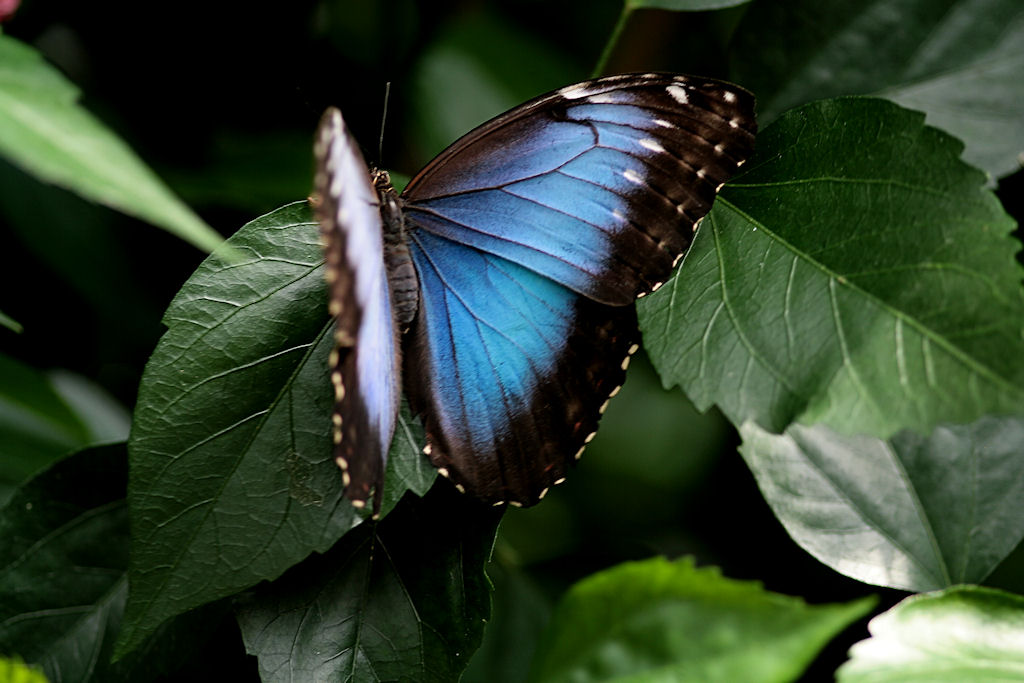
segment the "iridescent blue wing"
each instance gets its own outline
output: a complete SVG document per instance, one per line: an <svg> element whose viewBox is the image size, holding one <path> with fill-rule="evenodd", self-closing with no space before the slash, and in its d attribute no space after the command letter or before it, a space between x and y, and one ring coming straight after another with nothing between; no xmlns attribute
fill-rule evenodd
<svg viewBox="0 0 1024 683"><path fill-rule="evenodd" d="M316 212L324 242L330 313L336 317L336 346L330 357L331 379L335 394L333 420L334 456L341 469L347 497L361 508L373 494L375 512L379 512L385 461L395 428L401 384L397 347L397 335L384 259L382 224L378 196L369 171L338 110L330 108L321 121L315 145L316 168L315 179Z"/></svg>
<svg viewBox="0 0 1024 683"><path fill-rule="evenodd" d="M752 95L733 85L706 79L660 74L633 74L605 78L573 85L526 103L471 132L448 148L415 177L404 192L406 217L420 229L508 259L555 280L585 296L609 304L625 304L661 285L690 241L697 222L708 212L718 188L751 153L755 128Z"/></svg>
<svg viewBox="0 0 1024 683"><path fill-rule="evenodd" d="M719 187L751 153L755 128L752 95L734 86L706 79L660 74L633 74L583 82L535 99L481 126L449 147L412 180L402 196L413 260L420 276L420 313L405 341L406 391L426 426L430 459L459 486L490 502L532 504L563 479L569 465L593 435L605 403L622 382L627 359L638 339L632 301L663 284L690 242L694 228L709 209Z"/></svg>

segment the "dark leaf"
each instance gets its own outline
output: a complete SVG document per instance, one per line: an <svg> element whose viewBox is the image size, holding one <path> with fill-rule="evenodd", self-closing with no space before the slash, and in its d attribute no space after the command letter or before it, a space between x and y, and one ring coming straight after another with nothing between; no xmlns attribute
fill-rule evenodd
<svg viewBox="0 0 1024 683"><path fill-rule="evenodd" d="M324 552L361 519L342 496L341 475L331 456L330 417L332 394L327 376L327 358L332 342L317 229L304 202L290 205L245 225L229 242L245 257L229 266L214 256L206 260L180 291L164 316L168 329L151 358L142 380L129 449L132 461L129 498L132 527L131 597L118 647L119 655L129 651L165 619L276 577L313 551ZM400 422L388 472L389 505L410 485L421 493L433 479L433 470L425 463L415 431L407 419Z"/></svg>
<svg viewBox="0 0 1024 683"><path fill-rule="evenodd" d="M422 500L408 494L382 522L366 521L323 556L313 556L271 584L257 589L239 608L238 616L248 652L259 657L262 681L456 681L481 639L484 625L490 614L490 585L484 573L501 512L455 492L449 483L441 480Z"/></svg>

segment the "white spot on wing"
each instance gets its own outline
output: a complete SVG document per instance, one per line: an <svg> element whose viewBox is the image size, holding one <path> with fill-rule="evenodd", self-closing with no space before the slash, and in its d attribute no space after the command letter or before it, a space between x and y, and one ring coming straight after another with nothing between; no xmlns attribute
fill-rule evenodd
<svg viewBox="0 0 1024 683"><path fill-rule="evenodd" d="M558 91L558 94L567 99L577 99L588 96L590 92L588 83L580 83L571 86L567 86Z"/></svg>
<svg viewBox="0 0 1024 683"><path fill-rule="evenodd" d="M631 169L627 169L622 172L622 176L627 180L635 184L644 184L644 180L637 172Z"/></svg>
<svg viewBox="0 0 1024 683"><path fill-rule="evenodd" d="M723 94L723 99L728 103L734 103L737 99L736 94L730 91L725 91Z"/></svg>
<svg viewBox="0 0 1024 683"><path fill-rule="evenodd" d="M656 153L664 153L665 150L660 143L655 140L648 138L643 139L639 140L639 144L643 147Z"/></svg>
<svg viewBox="0 0 1024 683"><path fill-rule="evenodd" d="M669 122L662 119L656 119L652 119L652 123L661 127L668 128L674 128L675 126Z"/></svg>
<svg viewBox="0 0 1024 683"><path fill-rule="evenodd" d="M606 92L604 93L598 93L587 98L587 102L594 104L613 104L617 102L617 99L614 92Z"/></svg>
<svg viewBox="0 0 1024 683"><path fill-rule="evenodd" d="M679 85L673 84L666 87L666 91L677 103L684 105L688 105L689 103L688 95L685 88Z"/></svg>

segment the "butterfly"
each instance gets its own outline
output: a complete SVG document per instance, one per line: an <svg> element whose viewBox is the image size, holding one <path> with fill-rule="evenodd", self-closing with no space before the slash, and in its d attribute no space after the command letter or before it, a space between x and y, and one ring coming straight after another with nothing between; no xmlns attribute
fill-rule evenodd
<svg viewBox="0 0 1024 683"><path fill-rule="evenodd" d="M570 85L527 102L485 123L452 144L414 176L400 196L384 170L368 168L338 109L327 110L316 135L314 203L324 245L330 314L336 317L335 346L328 363L336 402L332 416L334 451L348 499L360 508L371 498L379 514L385 465L403 391L426 429L425 455L457 488L493 505L531 506L562 481L593 437L609 399L620 390L629 360L640 343L634 300L658 289L670 276L720 187L751 154L756 129L753 95L734 85L700 77L653 73L610 76Z"/></svg>

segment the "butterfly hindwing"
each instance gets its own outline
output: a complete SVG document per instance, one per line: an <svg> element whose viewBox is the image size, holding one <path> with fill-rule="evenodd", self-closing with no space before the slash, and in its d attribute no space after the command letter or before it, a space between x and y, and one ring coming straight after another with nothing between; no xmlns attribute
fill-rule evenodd
<svg viewBox="0 0 1024 683"><path fill-rule="evenodd" d="M410 235L412 255L420 277L421 299L416 326L406 343L407 385L411 402L424 417L431 461L459 487L490 503L532 504L563 479L572 460L595 431L603 402L624 381L626 360L638 341L634 307L609 307L586 300L564 286L505 259L426 233Z"/></svg>
<svg viewBox="0 0 1024 683"><path fill-rule="evenodd" d="M342 468L347 497L361 507L373 496L375 512L379 511L385 461L395 428L401 380L396 330L384 260L382 225L378 196L363 158L337 110L332 108L323 117L315 144L316 168L315 180L316 211L324 244L330 313L336 318L335 347L330 360L331 381L336 396L332 420L335 459Z"/></svg>

